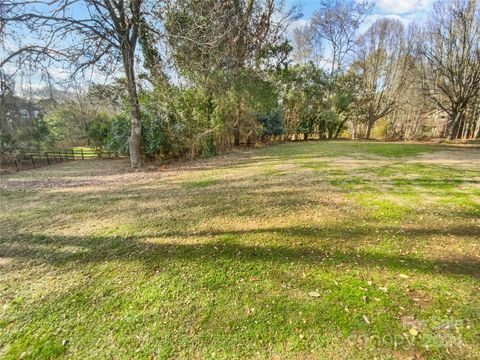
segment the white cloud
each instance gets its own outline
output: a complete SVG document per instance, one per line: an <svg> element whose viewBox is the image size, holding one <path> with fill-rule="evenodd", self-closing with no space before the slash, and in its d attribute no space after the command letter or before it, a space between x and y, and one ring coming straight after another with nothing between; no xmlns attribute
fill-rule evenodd
<svg viewBox="0 0 480 360"><path fill-rule="evenodd" d="M8 37L7 36L4 40L2 45L3 45L4 50L8 52L12 52L17 50L20 48L20 44L14 42Z"/></svg>
<svg viewBox="0 0 480 360"><path fill-rule="evenodd" d="M388 18L398 20L406 27L413 21L412 19L402 16L394 14L384 14L386 15L378 14L372 14L365 19L365 21L360 27L358 31L358 34L362 34L366 32L371 25L377 20L383 18Z"/></svg>
<svg viewBox="0 0 480 360"><path fill-rule="evenodd" d="M310 25L310 20L306 19L298 19L289 24L288 28L286 30L285 35L289 41L290 40L293 44L294 36L294 30L296 29L305 27Z"/></svg>
<svg viewBox="0 0 480 360"><path fill-rule="evenodd" d="M433 0L379 0L377 4L379 10L386 13L395 14L403 14L412 12L416 11L420 11L424 10L430 6Z"/></svg>
<svg viewBox="0 0 480 360"><path fill-rule="evenodd" d="M69 72L66 70L62 68L58 67L52 67L48 69L49 74L56 80L65 80L69 78L70 76Z"/></svg>

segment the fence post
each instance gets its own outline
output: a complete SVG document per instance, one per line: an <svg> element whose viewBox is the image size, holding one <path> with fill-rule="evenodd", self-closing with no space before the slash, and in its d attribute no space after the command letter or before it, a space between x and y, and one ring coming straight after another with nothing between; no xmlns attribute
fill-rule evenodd
<svg viewBox="0 0 480 360"><path fill-rule="evenodd" d="M45 152L46 162L47 160L47 165L49 165L50 164L48 154L48 152Z"/></svg>
<svg viewBox="0 0 480 360"><path fill-rule="evenodd" d="M33 155L30 155L31 160L33 168L35 168L35 163Z"/></svg>
<svg viewBox="0 0 480 360"><path fill-rule="evenodd" d="M81 157L83 161L84 159L84 155L82 147L80 150L81 150Z"/></svg>
<svg viewBox="0 0 480 360"><path fill-rule="evenodd" d="M19 171L19 167L18 164L17 159L14 159L15 165L16 167L16 171Z"/></svg>

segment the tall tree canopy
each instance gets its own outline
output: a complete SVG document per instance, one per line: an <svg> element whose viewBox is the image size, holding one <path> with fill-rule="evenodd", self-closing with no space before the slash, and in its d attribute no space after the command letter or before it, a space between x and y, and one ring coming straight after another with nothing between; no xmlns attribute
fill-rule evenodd
<svg viewBox="0 0 480 360"><path fill-rule="evenodd" d="M357 106L360 114L367 123L365 138L369 138L373 126L376 121L388 115L395 109L399 95L406 89L406 71L411 62L405 40L404 28L400 21L386 18L376 21L358 41L357 59L352 68L358 73L360 80Z"/></svg>
<svg viewBox="0 0 480 360"><path fill-rule="evenodd" d="M121 63L126 81L125 85L128 96L131 114L130 156L132 168L140 165L141 122L135 61L140 32L158 32L149 16L157 2L152 0L54 0L50 1L36 0L17 1L5 0L3 6L0 23L15 28L19 35L30 33L29 38L31 42L16 49L2 62L2 66L12 59L20 56L36 64L44 61L65 63L76 74L94 65L103 71L116 72L112 64Z"/></svg>
<svg viewBox="0 0 480 360"><path fill-rule="evenodd" d="M419 47L421 58L421 70L420 74L425 95L431 99L435 104L449 115L447 130L448 139L459 137L467 110L480 100L480 3L476 0L460 0L446 1L442 0L436 3L434 7L435 16L431 18L424 30L423 37L420 41Z"/></svg>

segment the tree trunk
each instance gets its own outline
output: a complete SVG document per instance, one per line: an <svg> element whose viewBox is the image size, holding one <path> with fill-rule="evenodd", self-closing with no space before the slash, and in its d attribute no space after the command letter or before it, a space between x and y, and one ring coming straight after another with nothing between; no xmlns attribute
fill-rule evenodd
<svg viewBox="0 0 480 360"><path fill-rule="evenodd" d="M339 134L342 129L344 125L348 120L348 118L347 118L339 124L335 132L335 136L334 134L333 138L337 139L339 135Z"/></svg>
<svg viewBox="0 0 480 360"><path fill-rule="evenodd" d="M460 139L463 131L463 129L465 125L464 117L462 115L459 120L456 133L455 132L455 137L456 139Z"/></svg>
<svg viewBox="0 0 480 360"><path fill-rule="evenodd" d="M461 114L458 110L452 113L452 114L450 123L448 127L447 140L452 140L457 138L460 122Z"/></svg>
<svg viewBox="0 0 480 360"><path fill-rule="evenodd" d="M477 122L476 134L474 134L472 138L475 139L480 139L480 117L479 115Z"/></svg>
<svg viewBox="0 0 480 360"><path fill-rule="evenodd" d="M370 120L368 120L367 124L366 135L365 133L365 138L367 141L370 137L371 131L373 127L374 121Z"/></svg>
<svg viewBox="0 0 480 360"><path fill-rule="evenodd" d="M241 100L237 98L236 111L236 117L234 123L233 130L234 142L234 146L239 146L240 144L240 126L241 106Z"/></svg>
<svg viewBox="0 0 480 360"><path fill-rule="evenodd" d="M477 113L477 109L479 108L475 108L473 115L473 123L472 136L471 138L473 139L480 138L480 114ZM476 120L474 119L477 118Z"/></svg>
<svg viewBox="0 0 480 360"><path fill-rule="evenodd" d="M215 106L213 102L213 96L211 92L209 91L208 90L207 101L207 118L208 126L211 127L213 126L212 121L212 117L214 110Z"/></svg>
<svg viewBox="0 0 480 360"><path fill-rule="evenodd" d="M124 69L126 77L126 81L130 104L132 120L131 125L131 134L129 144L129 148L131 167L136 168L140 166L140 161L141 153L140 149L141 143L141 128L140 109L135 77L134 66L134 56L132 50L131 52L128 48L123 50L123 55Z"/></svg>
<svg viewBox="0 0 480 360"><path fill-rule="evenodd" d="M471 130L472 124L465 116L463 122L463 127L462 131L461 138L465 140L466 139L467 139L469 135Z"/></svg>
<svg viewBox="0 0 480 360"><path fill-rule="evenodd" d="M240 131L238 121L238 119L234 125L233 133L234 139L234 146L239 146L240 144Z"/></svg>

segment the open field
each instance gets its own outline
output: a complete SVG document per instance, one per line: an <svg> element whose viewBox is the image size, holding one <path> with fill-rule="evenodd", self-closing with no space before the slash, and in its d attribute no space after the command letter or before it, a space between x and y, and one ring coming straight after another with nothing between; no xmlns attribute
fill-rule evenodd
<svg viewBox="0 0 480 360"><path fill-rule="evenodd" d="M150 171L129 172L127 160L98 160L71 162L0 177L0 357L11 358L187 358L290 358L337 359L478 358L480 343L480 148L434 145L345 142L308 142L284 144Z"/></svg>

